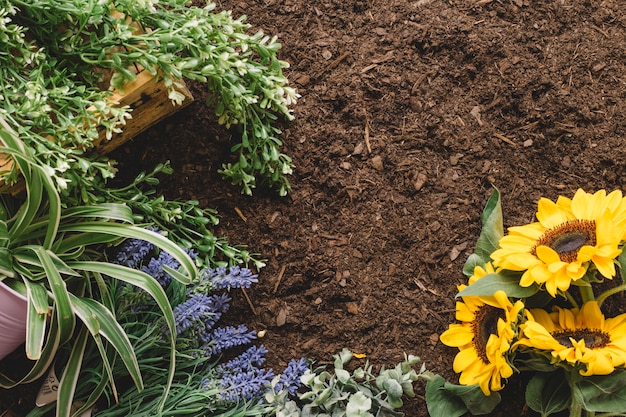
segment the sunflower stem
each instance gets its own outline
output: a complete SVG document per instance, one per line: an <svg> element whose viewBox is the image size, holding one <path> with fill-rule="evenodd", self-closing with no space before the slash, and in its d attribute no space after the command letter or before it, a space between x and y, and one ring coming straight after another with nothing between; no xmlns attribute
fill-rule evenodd
<svg viewBox="0 0 626 417"><path fill-rule="evenodd" d="M612 295L620 292L626 290L626 283L621 285L613 288L606 291L600 295L597 299L598 305L601 306L604 301L610 296Z"/></svg>
<svg viewBox="0 0 626 417"><path fill-rule="evenodd" d="M591 301L595 300L595 297L591 285L584 285L579 287L580 292L582 299L583 304L589 301Z"/></svg>
<svg viewBox="0 0 626 417"><path fill-rule="evenodd" d="M575 396L572 396L570 405L569 410L569 417L595 417L595 411L590 411L583 409L582 405Z"/></svg>
<svg viewBox="0 0 626 417"><path fill-rule="evenodd" d="M564 294L567 300L569 301L573 308L579 308L578 302L577 302L569 291L565 291Z"/></svg>

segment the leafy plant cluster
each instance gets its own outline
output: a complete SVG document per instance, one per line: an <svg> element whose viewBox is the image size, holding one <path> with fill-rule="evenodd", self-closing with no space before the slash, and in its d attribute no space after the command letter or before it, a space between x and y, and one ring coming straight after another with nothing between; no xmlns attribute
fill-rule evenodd
<svg viewBox="0 0 626 417"><path fill-rule="evenodd" d="M482 216L482 230L474 253L468 259L463 270L469 282L458 287L456 322L441 335L442 343L459 349L452 368L460 375L458 385L445 381L441 376L433 376L426 386L426 397L430 414L434 417L489 414L500 402L499 391L505 388L507 379L523 372L531 374L524 394L527 406L544 417L567 411L570 416L626 416L626 406L623 399L626 395L626 314L620 302L611 303L613 297L626 291L624 244L626 240L626 200L620 191L588 193L579 189L572 198L561 196L555 201L544 198L539 200L535 223L511 227L504 233L500 194L496 189L487 203Z"/></svg>
<svg viewBox="0 0 626 417"><path fill-rule="evenodd" d="M87 2L40 0L3 0L0 4L0 97L4 103L0 113L33 149L33 159L53 177L58 189L88 204L89 192L101 186L93 178L109 179L115 174L114 162L91 154L90 150L99 137L99 130L104 129L108 140L121 130L132 113L129 108L116 107L109 101L114 87L123 91L124 84L137 78L132 68L142 68L165 82L171 101L179 104L185 98L177 89L184 78L205 83L210 94L207 104L215 109L220 124L238 128L242 140L231 148L237 155L236 161L225 164L221 172L250 195L259 175L271 185L276 185L280 194L285 195L291 187L286 177L292 170L291 158L280 152L279 130L276 126L279 117L293 119L289 106L296 102L297 95L281 71L289 65L276 57L281 44L259 32L249 36L245 16L235 20L229 11L214 12L215 5L210 3L203 7L189 6L185 0L142 1L126 0ZM19 178L15 166L1 177L11 185Z"/></svg>
<svg viewBox="0 0 626 417"><path fill-rule="evenodd" d="M412 367L421 360L414 356L408 356L393 369L382 368L377 376L368 362L364 367L359 367L351 373L345 368L355 355L345 347L340 353L334 356L334 369L330 372L323 367L313 370L309 370L300 378L305 388L298 395L298 400L292 400L283 392L277 391L275 381L272 389L266 393L265 398L268 403L275 405L274 415L278 417L397 417L405 415L397 410L403 405L402 396L415 396L413 388L414 382L421 378L427 378L428 374L423 363L418 373Z"/></svg>

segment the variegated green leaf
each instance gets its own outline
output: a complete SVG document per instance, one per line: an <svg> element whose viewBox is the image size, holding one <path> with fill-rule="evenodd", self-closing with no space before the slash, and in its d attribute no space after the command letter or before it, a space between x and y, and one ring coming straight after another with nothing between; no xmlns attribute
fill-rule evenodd
<svg viewBox="0 0 626 417"><path fill-rule="evenodd" d="M100 351L104 365L112 385L114 387L113 377L110 365L103 345L98 335L103 336L117 351L129 372L129 373L139 390L143 389L143 384L137 360L130 340L109 309L94 300L86 298L80 298L70 295L71 301L79 318L83 321L93 336L96 343Z"/></svg>
<svg viewBox="0 0 626 417"><path fill-rule="evenodd" d="M65 282L57 269L50 253L40 246L33 246L32 249L41 262L49 283L51 291L54 297L54 307L58 315L59 321L60 342L63 344L70 340L74 331L75 325L75 315L70 304L69 293Z"/></svg>
<svg viewBox="0 0 626 417"><path fill-rule="evenodd" d="M56 412L56 417L70 417L72 404L75 391L88 338L88 331L84 326L75 338L70 355L60 380Z"/></svg>
<svg viewBox="0 0 626 417"><path fill-rule="evenodd" d="M36 360L29 371L25 372L25 375L17 378L4 374L0 369L0 387L7 389L9 389L19 385L29 383L35 381L45 374L53 362L58 349L60 345L60 338L56 313L53 310L53 313L45 345L41 354L38 360Z"/></svg>
<svg viewBox="0 0 626 417"><path fill-rule="evenodd" d="M185 284L190 283L197 274L197 270L195 265L191 258L176 244L157 233L140 227L113 223L91 222L80 223L61 225L58 231L67 232L100 233L107 233L121 237L137 239L148 241L163 250L167 252L177 260L185 272L185 275L177 274L172 276Z"/></svg>
<svg viewBox="0 0 626 417"><path fill-rule="evenodd" d="M49 310L48 297L46 289L43 285L24 280L24 283L27 289L28 308L27 315L27 330L25 347L27 357L32 360L36 360L40 358L42 352L45 339L46 327L46 321Z"/></svg>
<svg viewBox="0 0 626 417"><path fill-rule="evenodd" d="M138 287L149 293L154 299L161 310L169 331L170 347L170 365L168 371L168 382L166 387L164 387L164 394L160 404L163 404L171 387L175 369L176 339L176 330L173 312L166 294L158 282L151 276L141 271L118 265L101 262L85 261L70 262L67 265L76 270L81 270L94 272L110 276L117 279Z"/></svg>

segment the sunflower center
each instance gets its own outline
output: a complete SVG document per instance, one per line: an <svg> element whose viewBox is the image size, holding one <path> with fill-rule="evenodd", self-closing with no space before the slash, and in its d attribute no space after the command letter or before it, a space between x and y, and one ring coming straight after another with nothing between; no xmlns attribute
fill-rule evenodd
<svg viewBox="0 0 626 417"><path fill-rule="evenodd" d="M572 343L570 339L574 339L576 341L584 340L586 347L593 349L602 348L606 346L610 343L610 338L608 334L602 331L594 329L576 329L578 330L563 331L565 330L552 333L551 334L554 338L556 340L562 345L569 348L573 347Z"/></svg>
<svg viewBox="0 0 626 417"><path fill-rule="evenodd" d="M475 313L475 317L472 323L472 329L474 334L473 345L479 357L486 364L490 363L486 353L486 349L487 343L491 334L497 334L498 330L497 325L500 318L504 319L505 317L504 310L488 305L483 305Z"/></svg>
<svg viewBox="0 0 626 417"><path fill-rule="evenodd" d="M532 248L531 253L536 256L536 248L539 246L547 246L553 249L558 254L561 261L570 263L576 260L578 252L583 246L596 246L596 224L594 220L576 220L571 220L546 231L537 242L535 246Z"/></svg>

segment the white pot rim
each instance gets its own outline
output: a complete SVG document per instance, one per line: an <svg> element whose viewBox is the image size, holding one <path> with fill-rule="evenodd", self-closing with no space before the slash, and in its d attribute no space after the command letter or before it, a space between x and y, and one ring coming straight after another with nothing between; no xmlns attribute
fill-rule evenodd
<svg viewBox="0 0 626 417"><path fill-rule="evenodd" d="M29 301L28 300L25 296L11 288L2 281L0 281L0 291L4 291L9 293L22 300L25 302Z"/></svg>

